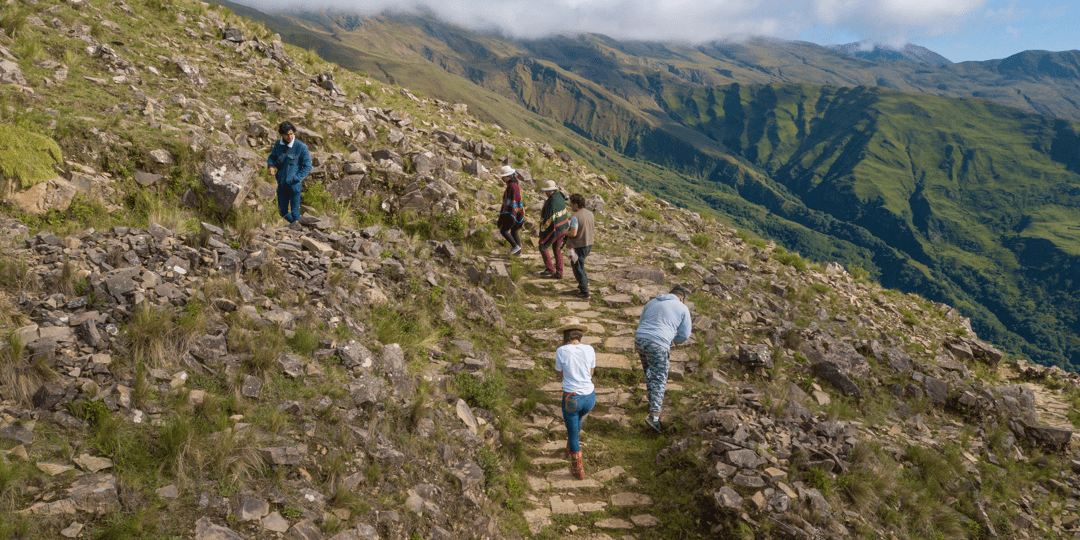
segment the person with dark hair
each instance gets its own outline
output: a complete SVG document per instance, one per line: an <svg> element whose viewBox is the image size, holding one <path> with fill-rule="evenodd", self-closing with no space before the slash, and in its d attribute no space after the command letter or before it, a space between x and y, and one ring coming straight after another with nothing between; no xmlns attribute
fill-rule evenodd
<svg viewBox="0 0 1080 540"><path fill-rule="evenodd" d="M661 294L647 303L643 309L635 335L635 348L638 353L644 372L649 404L649 414L645 420L647 425L659 432L664 430L660 418L670 363L670 348L673 344L681 344L691 337L692 323L689 308L684 304L688 292L681 285L675 285L668 294Z"/></svg>
<svg viewBox="0 0 1080 540"><path fill-rule="evenodd" d="M517 171L508 165L504 165L496 174L504 181L506 185L502 199L502 204L498 218L499 233L507 240L511 247L509 255L519 255L522 249L518 231L523 226L524 218L524 212L519 183L519 175Z"/></svg>
<svg viewBox="0 0 1080 540"><path fill-rule="evenodd" d="M283 121L277 129L282 138L275 142L267 161L268 173L275 176L278 185L277 194L280 215L290 223L297 221L300 217L302 182L312 170L312 163L307 146L296 138L296 128L289 121Z"/></svg>
<svg viewBox="0 0 1080 540"><path fill-rule="evenodd" d="M569 213L566 207L566 200L554 180L545 180L540 186L540 190L548 195L541 212L541 221L539 229L539 246L545 268L539 275L555 279L563 279L563 264L562 251L564 235L569 226ZM551 249L554 257L554 266L547 250Z"/></svg>
<svg viewBox="0 0 1080 540"><path fill-rule="evenodd" d="M585 299L589 298L588 280L585 270L585 260L591 251L594 235L594 216L586 207L586 201L580 193L575 193L570 196L569 201L573 213L570 220L569 229L566 236L565 246L570 249L571 268L577 281L579 290L576 296Z"/></svg>
<svg viewBox="0 0 1080 540"><path fill-rule="evenodd" d="M580 432L583 421L596 404L595 387L591 380L596 364L595 351L591 346L580 342L588 328L575 317L562 318L562 325L555 330L563 336L563 345L556 350L555 369L560 375L563 393L562 404L563 419L567 429L567 443L566 454L571 462L571 471L575 478L584 479L583 459L580 444Z"/></svg>

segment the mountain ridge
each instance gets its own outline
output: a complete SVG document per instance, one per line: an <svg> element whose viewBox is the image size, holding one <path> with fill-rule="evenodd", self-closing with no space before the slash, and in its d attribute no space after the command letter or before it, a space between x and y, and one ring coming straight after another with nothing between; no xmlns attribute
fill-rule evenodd
<svg viewBox="0 0 1080 540"><path fill-rule="evenodd" d="M1062 343L1074 343L1072 338L1059 339L1059 329L1046 329L1036 313L1017 317L1006 301L995 299L996 293L987 292L984 282L997 282L1008 292L1026 287L1029 296L1040 297L1009 256L975 257L976 274L986 272L989 277L974 277L965 271L948 278L938 270L920 269L928 264L949 266L939 254L931 264L915 236L946 238L976 247L999 241L982 238L971 243L970 233L953 233L943 236L933 208L957 208L944 190L921 191L916 200L918 226L908 218L873 210L858 218L867 207L862 203L841 208L835 218L821 212L834 195L824 195L807 210L788 211L788 202L803 205L780 181L766 180L772 186L764 192L740 180L739 167L758 168L768 176L776 173L781 165L758 161L758 153L773 143L761 138L745 149L742 141L709 135L708 130L723 130L704 120L706 112L727 122L749 122L747 130L781 125L800 133L808 129L799 122L792 124L770 120L769 114L785 118L802 116L801 110L771 110L765 102L749 105L745 111L724 115L708 89L723 89L718 93L741 101L739 94L765 96L758 88L799 88L788 80L803 77L815 83L830 81L846 84L880 85L882 76L896 83L886 85L912 92L911 80L935 80L948 70L964 74L970 82L1015 73L1032 80L1048 80L1063 75L1068 82L1073 53L1022 53L1000 61L952 64L939 68L897 60L874 62L806 43L753 39L746 44L716 43L692 48L653 43L621 43L601 36L557 37L545 40L515 41L449 27L425 17L380 15L353 22L355 28L366 28L398 49L425 42L417 58L520 103L534 113L549 117L591 140L631 157L655 162L700 179L696 185L733 188L753 204L763 205L791 224L746 223L755 230L792 243L788 246L814 258L842 252L844 264L857 264L877 276L885 268L893 270L882 278L892 285L929 294L939 300L965 304L981 330L1044 361L1067 366L1076 362L1074 352L1063 352ZM1077 151L1069 145L1075 124L1044 124L1058 136L1040 143L1009 141L1019 149L1034 143L1050 149L1038 157L1014 157L1003 158L1042 161L1063 163L1068 171L1075 168L1068 157ZM689 197L686 189L663 187L667 197L694 208L712 207L733 214L749 215L747 210L710 197L706 192ZM1046 258L1069 260L1074 240L1057 224L1040 233L1061 251ZM803 67L789 73L792 58L801 58L799 66L807 66L811 54L829 54L831 73ZM919 115L926 115L913 94L901 115L910 119L907 128L918 130ZM821 231L840 231L832 223L836 220L864 219L841 238L820 235ZM1006 104L1016 104L1018 99L1030 110L1048 111L1050 104L1031 101L1014 91ZM658 190L665 183L658 178L627 178L636 188ZM1055 320L1065 321L1065 336L1076 336L1075 323L1067 308L1054 313ZM890 163L847 172L855 179L895 167ZM851 65L888 67L869 78L866 73L842 71ZM418 33L405 40L406 32L386 32L396 23ZM1067 283L1041 271L1028 270L1031 275L1045 276L1045 283ZM1027 245L1008 239L1011 234L988 233L1013 246ZM858 116L872 102L864 100L849 112ZM851 155L838 163L850 162L864 151L850 145ZM912 214L908 204L890 203L889 208ZM937 121L938 130L949 131L964 127ZM997 206L999 214L1010 214L1004 198L990 198L1004 204ZM891 239L883 249L878 240L868 240L877 233ZM902 182L915 171L888 173ZM870 149L883 155L894 155L894 149L887 147ZM1042 175L1043 163L1033 169L1015 173ZM1014 115L1003 108L993 110L1005 120ZM991 85L969 93L1000 92ZM857 123L836 122L836 129L847 129ZM1069 306L1070 290L1068 286L1060 294ZM1076 212L1066 196L1063 211ZM868 258L863 248L872 245L875 255ZM730 68L716 68L717 59L723 59ZM888 159L910 161L910 156L896 155ZM853 181L827 176L829 183ZM961 168L972 165L965 157L958 162ZM752 83L720 83L741 78ZM743 106L734 103L723 106L734 111ZM818 233L808 234L802 227L818 228ZM707 100L693 97L699 88ZM958 112L968 106L959 101L955 107ZM907 249L915 259L904 263ZM993 162L985 162L980 170L989 170ZM934 87L935 94L954 93ZM747 137L740 128L732 136ZM857 250L848 240L859 238ZM1072 192L1067 181L1061 192ZM735 162L723 157L728 154L736 156ZM1014 219L995 215L993 220ZM895 146L893 141L874 142ZM782 174L796 164L788 163ZM1011 297L1019 299L1018 293L1010 292ZM858 128L866 134L873 129ZM1023 327L1019 333L1009 328ZM1065 274L1072 265L1064 264ZM433 87L424 91L441 91Z"/></svg>

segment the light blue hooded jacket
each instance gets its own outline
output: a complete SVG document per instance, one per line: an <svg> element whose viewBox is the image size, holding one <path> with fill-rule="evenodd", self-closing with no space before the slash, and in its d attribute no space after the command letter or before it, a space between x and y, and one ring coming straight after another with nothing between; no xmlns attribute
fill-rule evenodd
<svg viewBox="0 0 1080 540"><path fill-rule="evenodd" d="M679 344L684 342L690 337L692 330L692 324L690 312L687 306L675 294L661 294L647 303L643 310L636 333L635 337L647 339L669 347L674 343Z"/></svg>

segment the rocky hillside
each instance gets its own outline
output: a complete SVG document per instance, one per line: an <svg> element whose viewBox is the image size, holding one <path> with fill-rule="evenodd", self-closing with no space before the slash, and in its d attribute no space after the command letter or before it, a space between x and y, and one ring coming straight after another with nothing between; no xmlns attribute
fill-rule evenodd
<svg viewBox="0 0 1080 540"><path fill-rule="evenodd" d="M421 15L362 16L338 12L263 13L235 4L226 4L264 22L290 43L302 44L349 69L470 106L470 110L521 135L566 146L579 160L679 206L718 213L729 221L809 257L862 267L885 285L958 307L980 334L1014 353L1069 370L1080 370L1080 325L1076 273L1080 263L1080 240L1070 231L1080 217L1080 125L1076 120L1078 52L1027 51L1001 61L952 64L924 49L865 51L871 58L858 58L860 44L832 49L808 43L759 39L741 43L684 44L624 42L597 35L562 36L526 41L470 30ZM584 143L566 134L570 131L590 139Z"/></svg>
<svg viewBox="0 0 1080 540"><path fill-rule="evenodd" d="M1079 524L1080 467L1072 441L1080 378L1005 355L976 336L954 308L884 289L830 261L813 262L715 220L637 193L581 166L564 150L470 118L466 108L344 72L225 11L186 1L42 2L5 4L0 23L3 207L0 283L0 538L390 539L513 538L1071 538ZM572 279L542 279L534 239L521 257L509 257L492 224L502 186L489 172L503 163L585 195L596 213L599 238L588 263L593 298L579 301ZM644 426L645 392L631 340L643 303L676 283L689 287L695 326L693 340L674 350L663 434ZM598 406L583 431L586 480L569 476L553 361L558 320L570 314L586 319L597 355ZM285 118L297 124L316 164L304 190L304 218L289 227L277 216L273 181L262 172L276 124ZM533 239L541 196L526 189L527 237Z"/></svg>

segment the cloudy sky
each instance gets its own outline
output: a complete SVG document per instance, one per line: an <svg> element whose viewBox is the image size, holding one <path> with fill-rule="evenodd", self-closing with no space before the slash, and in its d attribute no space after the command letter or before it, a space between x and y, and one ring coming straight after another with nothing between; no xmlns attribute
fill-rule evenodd
<svg viewBox="0 0 1080 540"><path fill-rule="evenodd" d="M810 41L826 45L868 40L897 46L909 42L926 47L953 61L1000 59L1024 50L1080 50L1080 9L1075 0L396 0L304 0L303 7L334 8L371 14L387 9L412 10L422 4L445 20L475 29L498 28L512 36L527 38L559 33L598 33L621 39L642 40L674 40L696 42L752 36L767 36ZM299 4L293 0L235 0L262 10L293 9Z"/></svg>

